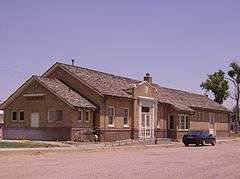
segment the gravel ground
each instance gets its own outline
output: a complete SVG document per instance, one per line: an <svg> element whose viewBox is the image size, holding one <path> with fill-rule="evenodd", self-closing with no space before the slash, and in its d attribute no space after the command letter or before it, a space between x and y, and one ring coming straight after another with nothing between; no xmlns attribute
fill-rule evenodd
<svg viewBox="0 0 240 179"><path fill-rule="evenodd" d="M152 147L125 147L102 150L81 151L75 150L51 151L34 151L17 153L19 152L0 153L0 179L31 178L37 179L40 178L49 178L53 179L70 178L185 178L209 178L213 179L228 178L240 178L239 170L240 166L240 140L218 144L214 147L210 146L198 147Z"/></svg>

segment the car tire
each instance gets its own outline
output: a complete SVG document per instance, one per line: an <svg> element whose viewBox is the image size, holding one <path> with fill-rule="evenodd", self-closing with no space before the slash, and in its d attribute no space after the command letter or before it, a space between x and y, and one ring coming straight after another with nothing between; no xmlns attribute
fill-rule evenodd
<svg viewBox="0 0 240 179"><path fill-rule="evenodd" d="M188 147L190 145L188 143L184 143L185 147Z"/></svg>
<svg viewBox="0 0 240 179"><path fill-rule="evenodd" d="M217 145L216 144L216 141L215 140L210 144L213 146Z"/></svg>
<svg viewBox="0 0 240 179"><path fill-rule="evenodd" d="M197 143L196 146L199 146L201 144Z"/></svg>

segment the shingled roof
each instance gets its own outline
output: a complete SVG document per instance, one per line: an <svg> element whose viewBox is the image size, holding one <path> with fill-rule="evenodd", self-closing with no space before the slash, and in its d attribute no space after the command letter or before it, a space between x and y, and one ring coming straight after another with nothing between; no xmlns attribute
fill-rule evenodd
<svg viewBox="0 0 240 179"><path fill-rule="evenodd" d="M90 108L96 108L92 103L77 93L71 89L66 85L57 79L51 79L42 77L34 76L35 80L36 79L43 85L51 91L51 92L55 94L59 97L64 100L68 103L75 107Z"/></svg>
<svg viewBox="0 0 240 179"><path fill-rule="evenodd" d="M86 83L102 94L105 95L109 95L113 96L122 97L132 98L132 96L126 92L126 89L133 88L134 84L138 84L142 82L142 81L110 74L90 69L77 66L67 65L68 64L56 63L65 69L73 75ZM173 89L162 87L156 84L152 85L157 89L158 95L158 101L161 103L166 103L172 105L179 110L184 111L194 111L190 108L200 108L216 110L223 111L228 111L228 109L215 102L204 95L197 94L189 92Z"/></svg>

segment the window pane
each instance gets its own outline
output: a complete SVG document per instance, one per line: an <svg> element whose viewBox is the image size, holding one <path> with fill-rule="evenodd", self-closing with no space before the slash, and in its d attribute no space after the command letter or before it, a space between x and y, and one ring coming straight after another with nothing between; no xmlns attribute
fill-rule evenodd
<svg viewBox="0 0 240 179"><path fill-rule="evenodd" d="M174 116L171 115L170 117L169 126L170 129L174 129Z"/></svg>
<svg viewBox="0 0 240 179"><path fill-rule="evenodd" d="M89 120L89 116L90 118L89 114L90 116L89 111L85 111L85 122L88 122Z"/></svg>
<svg viewBox="0 0 240 179"><path fill-rule="evenodd" d="M150 112L149 107L142 107L142 112L149 112L149 110Z"/></svg>
<svg viewBox="0 0 240 179"><path fill-rule="evenodd" d="M55 121L56 119L56 111L49 111L49 121Z"/></svg>
<svg viewBox="0 0 240 179"><path fill-rule="evenodd" d="M17 120L17 112L12 112L12 120L15 121Z"/></svg>
<svg viewBox="0 0 240 179"><path fill-rule="evenodd" d="M181 116L180 121L180 129L185 129L185 116Z"/></svg>
<svg viewBox="0 0 240 179"><path fill-rule="evenodd" d="M128 109L124 109L124 125L128 125L128 121L129 115L128 117L129 113Z"/></svg>
<svg viewBox="0 0 240 179"><path fill-rule="evenodd" d="M148 114L146 117L146 126L149 127L150 127L150 116Z"/></svg>
<svg viewBox="0 0 240 179"><path fill-rule="evenodd" d="M145 116L146 115L142 114L141 123L142 127L145 127Z"/></svg>
<svg viewBox="0 0 240 179"><path fill-rule="evenodd" d="M113 117L109 116L108 124L111 125L113 125Z"/></svg>
<svg viewBox="0 0 240 179"><path fill-rule="evenodd" d="M83 115L82 111L79 111L79 113L78 120L81 121L82 119L82 113Z"/></svg>
<svg viewBox="0 0 240 179"><path fill-rule="evenodd" d="M109 116L113 116L114 114L114 108L110 107L109 108Z"/></svg>
<svg viewBox="0 0 240 179"><path fill-rule="evenodd" d="M24 111L21 111L20 114L20 121L23 121L24 119Z"/></svg>
<svg viewBox="0 0 240 179"><path fill-rule="evenodd" d="M190 123L189 118L190 117L186 116L186 129L189 129L189 125Z"/></svg>
<svg viewBox="0 0 240 179"><path fill-rule="evenodd" d="M109 107L108 112L109 112L108 117L109 118L108 123L109 125L113 125L114 113L114 108L113 107Z"/></svg>
<svg viewBox="0 0 240 179"><path fill-rule="evenodd" d="M57 115L56 121L60 121L63 120L63 111L61 110L57 110L56 113L57 113L56 117Z"/></svg>

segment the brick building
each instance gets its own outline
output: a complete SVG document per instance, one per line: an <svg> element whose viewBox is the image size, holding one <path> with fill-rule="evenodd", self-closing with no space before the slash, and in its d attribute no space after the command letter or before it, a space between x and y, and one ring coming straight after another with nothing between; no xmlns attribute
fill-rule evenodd
<svg viewBox="0 0 240 179"><path fill-rule="evenodd" d="M230 129L229 124L229 110L203 95L162 87L154 83L150 74L146 74L142 80L137 80L110 74L76 66L59 63L56 63L40 77L34 75L28 80L0 106L4 111L4 122L3 137L6 139L24 139L47 140L92 140L95 133L99 137L100 141L111 141L125 139L138 139L171 138L175 140L180 139L184 133L192 129L204 129L213 131L218 136L229 136Z"/></svg>

